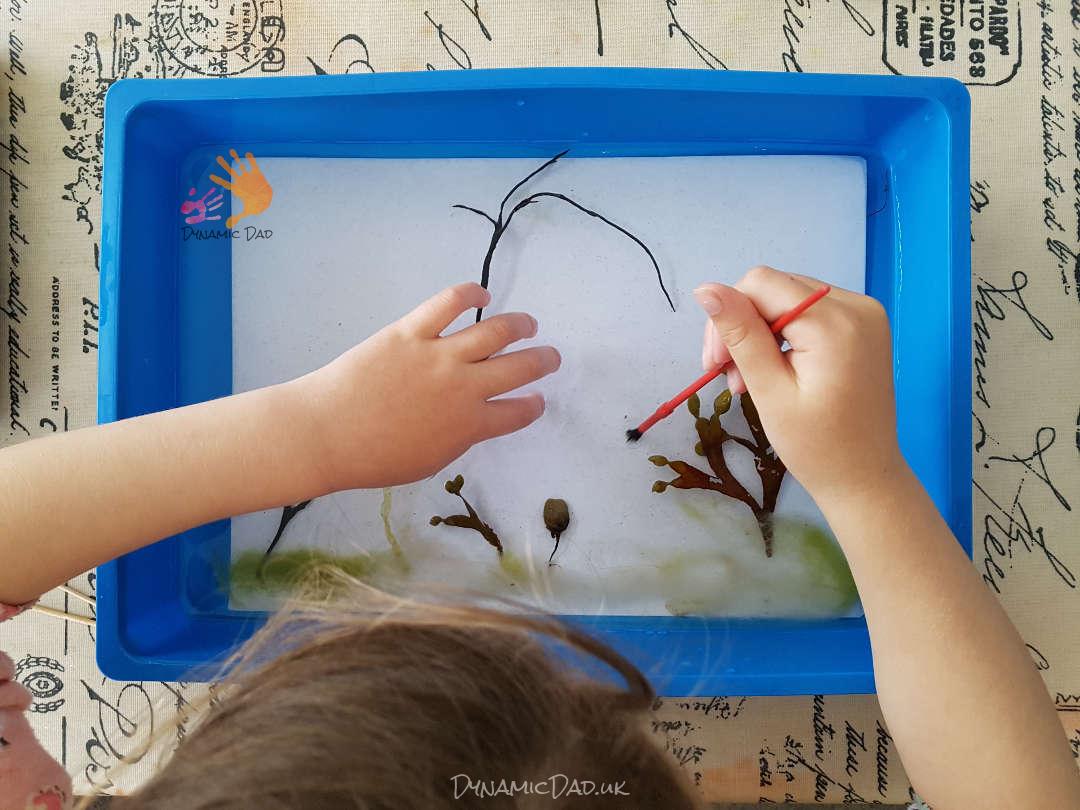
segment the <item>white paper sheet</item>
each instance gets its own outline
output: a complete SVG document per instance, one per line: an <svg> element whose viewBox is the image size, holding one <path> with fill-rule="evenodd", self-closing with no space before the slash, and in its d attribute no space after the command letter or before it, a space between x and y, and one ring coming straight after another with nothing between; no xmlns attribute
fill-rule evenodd
<svg viewBox="0 0 1080 810"><path fill-rule="evenodd" d="M522 188L513 200L537 191L561 192L632 232L652 250L677 311L671 312L646 252L622 233L558 200L546 198L518 212L494 254L489 288L494 301L484 314L524 309L539 319L540 333L532 343L552 343L564 357L561 371L534 386L548 398L545 418L523 432L475 447L436 478L393 490L390 522L409 559L409 579L472 587L535 600L558 613L811 615L835 611L814 551L806 552L803 528L785 521L826 525L806 491L789 475L779 495L776 556L765 558L760 531L747 506L708 490L652 492L653 483L676 475L647 461L655 453L709 469L692 449L698 437L684 408L630 445L623 434L701 373L700 348L704 316L690 294L701 281L734 282L755 264L768 264L860 291L864 290L866 183L862 159L803 156L563 159ZM478 279L493 226L477 214L451 207L458 202L495 214L505 193L544 160L494 159L442 160L260 159L259 164L275 192L270 209L239 224L273 232L271 238L235 239L233 246L233 376L235 392L285 380L322 365L448 284ZM277 551L314 547L345 554L387 551L379 491L351 491L317 500L290 522ZM444 491L444 482L461 473L464 495L500 536L514 565L502 565L477 532L429 523L431 516L463 513L461 501ZM280 510L238 517L232 521L233 558L266 547L278 526ZM553 545L540 513L550 497L566 499L572 516L552 568L547 563ZM727 445L730 467L755 496L761 489L750 454ZM749 435L737 405L724 417L732 432ZM723 387L723 377L701 392L703 416ZM430 407L403 393L401 407ZM452 329L472 323L471 310Z"/></svg>

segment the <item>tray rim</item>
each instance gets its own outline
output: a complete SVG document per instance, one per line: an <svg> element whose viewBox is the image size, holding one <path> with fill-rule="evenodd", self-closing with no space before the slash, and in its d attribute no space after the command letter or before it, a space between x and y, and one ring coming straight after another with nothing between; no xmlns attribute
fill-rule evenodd
<svg viewBox="0 0 1080 810"><path fill-rule="evenodd" d="M967 200L970 100L966 87L955 79L837 74L796 74L652 68L515 68L503 69L339 76L211 79L124 79L113 84L106 95L104 165L106 169L102 187L101 337L99 353L98 422L114 421L117 416L118 335L115 309L118 293L116 276L121 235L120 184L108 168L124 165L126 121L144 105L191 101L311 98L350 95L528 89L585 89L694 91L733 94L857 96L908 99L936 104L947 118L950 172L946 178L951 280L947 312L950 347L949 457L955 469L950 471L951 524L967 554L971 554L970 422L970 221ZM146 678L177 678L190 671L190 665L137 653L124 647L121 626L118 560L99 567L99 630L97 636L98 663L103 672L138 671ZM752 694L802 694L805 690L784 690L792 675L705 676L707 683L723 682L725 690ZM844 692L873 692L873 671L866 667L851 672L813 673L845 685ZM730 629L746 623L778 625L791 620L716 619ZM238 612L234 622L239 636L247 633L255 620ZM827 622L838 630L852 629L843 618ZM672 620L676 617L605 617L611 619ZM689 676L674 675L668 687L687 683ZM588 617L565 617L592 627L596 622ZM677 689L664 694L691 694ZM805 630L817 622L800 623ZM867 637L866 662L870 661Z"/></svg>

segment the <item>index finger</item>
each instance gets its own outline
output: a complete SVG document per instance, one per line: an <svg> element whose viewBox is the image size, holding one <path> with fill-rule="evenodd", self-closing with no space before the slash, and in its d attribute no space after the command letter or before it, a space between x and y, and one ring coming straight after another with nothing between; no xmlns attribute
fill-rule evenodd
<svg viewBox="0 0 1080 810"><path fill-rule="evenodd" d="M468 309L484 307L491 301L490 295L486 289L473 282L455 285L443 290L417 307L401 319L402 326L420 337L437 337L455 320Z"/></svg>
<svg viewBox="0 0 1080 810"><path fill-rule="evenodd" d="M809 283L793 275L762 264L751 269L733 286L752 300L758 311L765 320L771 323L801 302L821 285Z"/></svg>
<svg viewBox="0 0 1080 810"><path fill-rule="evenodd" d="M823 283L809 277L786 273L767 266L757 266L750 271L734 286L749 297L763 318L771 324L804 301L810 295L822 287ZM829 308L828 299L835 294L831 290L824 299L816 303L807 312L801 314L781 330L779 335L790 342L793 335L798 340L801 333L803 339L813 333L815 319L806 317L808 313L818 313Z"/></svg>
<svg viewBox="0 0 1080 810"><path fill-rule="evenodd" d="M832 284L829 297L835 301L851 301L865 297L864 295ZM791 272L790 276L795 279L799 280L816 289L826 283L812 277Z"/></svg>

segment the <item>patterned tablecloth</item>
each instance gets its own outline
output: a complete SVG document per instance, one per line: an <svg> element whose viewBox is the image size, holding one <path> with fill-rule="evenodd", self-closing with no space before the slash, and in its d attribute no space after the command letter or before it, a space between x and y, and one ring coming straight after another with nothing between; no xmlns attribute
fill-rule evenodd
<svg viewBox="0 0 1080 810"><path fill-rule="evenodd" d="M1080 539L1073 510L1080 508L1080 9L1062 0L402 0L393 3L370 0L97 0L77 3L1 0L7 109L2 122L4 219L0 327L7 333L4 442L17 442L94 423L103 99L110 82L123 77L245 76L555 65L630 66L905 74L956 77L969 85L973 105L972 132L974 564L1020 628L1073 743L1080 752L1080 593ZM750 698L727 696L660 701L652 721L655 732L711 798L731 801L907 801L910 788L873 696ZM46 745L75 775L77 784L128 788L147 774L166 746L147 744L153 729L204 687L182 684L113 682L94 666L92 628L33 613L0 626L0 644L17 662L18 678L34 692L33 723ZM83 605L57 591L44 604L77 612ZM123 758L137 763L112 785L115 767ZM92 593L92 574L71 583Z"/></svg>

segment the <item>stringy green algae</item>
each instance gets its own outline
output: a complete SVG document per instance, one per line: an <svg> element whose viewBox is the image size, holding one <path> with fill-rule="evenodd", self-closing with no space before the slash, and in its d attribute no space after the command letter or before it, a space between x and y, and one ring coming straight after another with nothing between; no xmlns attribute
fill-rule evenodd
<svg viewBox="0 0 1080 810"><path fill-rule="evenodd" d="M839 611L850 609L859 599L855 581L841 549L828 533L819 527L810 525L803 530L799 552L809 574L808 578L824 589L830 590L834 597L833 607Z"/></svg>
<svg viewBox="0 0 1080 810"><path fill-rule="evenodd" d="M290 590L314 570L321 568L333 568L358 579L369 580L379 572L389 570L400 570L400 563L391 552L382 552L349 556L332 554L314 549L301 549L293 551L275 553L267 558L262 570L261 581L256 572L265 555L257 551L245 552L232 564L230 582L235 593L248 593Z"/></svg>
<svg viewBox="0 0 1080 810"><path fill-rule="evenodd" d="M513 582L518 583L519 582L524 583L530 579L528 571L524 563L511 553L507 552L499 556L499 567Z"/></svg>
<svg viewBox="0 0 1080 810"><path fill-rule="evenodd" d="M383 490L383 495L380 512L386 538L393 551L395 556L403 568L407 570L409 566L401 547L397 539L392 530L389 518L392 505L392 488L386 486Z"/></svg>
<svg viewBox="0 0 1080 810"><path fill-rule="evenodd" d="M854 580L841 549L828 533L818 526L780 518L777 522L775 563L787 559L797 563L797 575L779 571L775 566L754 573L744 570L738 574L745 585L755 580L752 586L767 593L771 589L782 589L787 596L798 596L808 615L844 615L857 605L859 597ZM676 596L667 601L668 610L675 615L724 615L729 613L728 602L731 595L719 589L711 596ZM692 572L701 572L709 563L693 552L674 554L658 567L661 575L672 589L685 591L687 587L686 577Z"/></svg>

